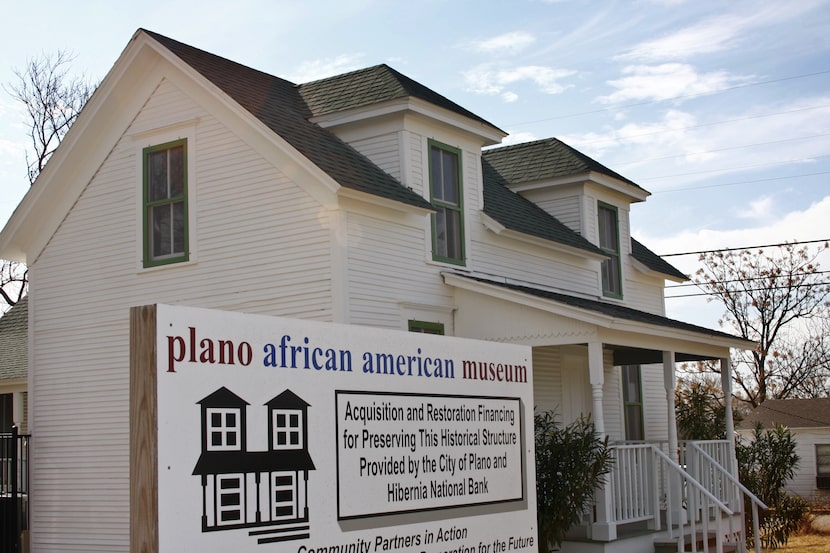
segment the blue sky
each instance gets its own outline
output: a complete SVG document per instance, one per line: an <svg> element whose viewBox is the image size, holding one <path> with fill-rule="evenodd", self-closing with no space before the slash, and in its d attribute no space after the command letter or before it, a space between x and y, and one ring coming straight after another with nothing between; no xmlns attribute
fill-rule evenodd
<svg viewBox="0 0 830 553"><path fill-rule="evenodd" d="M0 82L9 83L32 55L64 49L74 54L73 71L96 81L102 78L140 26L298 83L384 62L453 100L510 133L506 143L556 136L653 192L648 201L632 208L632 234L659 254L830 237L830 0L767 1L647 0L629 2L562 0L463 1L425 0L404 3L390 0L317 1L247 0L228 2L178 0L130 2L45 0L37 4L40 16L22 2L9 2L0 21ZM7 94L0 92L0 225L4 223L28 188L26 176L24 114ZM720 310L698 298L666 300L669 315L714 327ZM695 256L668 258L686 273L695 269Z"/></svg>

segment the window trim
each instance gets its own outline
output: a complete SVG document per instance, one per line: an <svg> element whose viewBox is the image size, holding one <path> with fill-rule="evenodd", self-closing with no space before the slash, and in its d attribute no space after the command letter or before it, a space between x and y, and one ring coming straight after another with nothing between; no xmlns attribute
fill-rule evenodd
<svg viewBox="0 0 830 553"><path fill-rule="evenodd" d="M644 404L643 388L642 369L642 365L623 365L621 368L622 397L623 409L623 419L625 439L635 441L641 441L645 439L645 427ZM631 401L626 396L627 385L626 370L636 369L637 373L637 385L639 388L639 401ZM628 434L629 426L629 418L628 407L636 406L639 411L640 433L641 439L630 438Z"/></svg>
<svg viewBox="0 0 830 553"><path fill-rule="evenodd" d="M408 332L417 332L426 334L441 335L445 335L445 325L440 322L434 322L411 319L408 322Z"/></svg>
<svg viewBox="0 0 830 553"><path fill-rule="evenodd" d="M271 413L272 421L273 441L272 446L273 450L296 450L305 448L304 439L304 424L302 411L298 409L273 409ZM285 416L286 425L278 425L278 416ZM298 444L291 444L291 436L296 434L298 438ZM283 434L286 438L285 444L280 444L278 437ZM291 425L291 419L292 416L297 418L297 425Z"/></svg>
<svg viewBox="0 0 830 553"><path fill-rule="evenodd" d="M825 456L830 455L830 443L815 443L816 467L816 475L819 476L830 477L830 462L826 466L826 472L820 472L819 456ZM819 454L819 447L828 449L827 453Z"/></svg>
<svg viewBox="0 0 830 553"><path fill-rule="evenodd" d="M465 223L463 194L464 190L463 183L463 170L462 166L463 158L461 149L449 145L430 138L427 142L428 180L430 202L435 206L457 212L459 216L459 239L460 255L458 259L437 254L436 213L431 214L431 240L432 260L462 266L466 265ZM457 185L458 205L439 200L434 197L434 190L432 177L433 169L432 153L433 147L457 156Z"/></svg>
<svg viewBox="0 0 830 553"><path fill-rule="evenodd" d="M609 255L609 259L601 262L601 266L600 277L603 296L612 298L623 299L623 280L621 258L620 221L619 210L616 206L598 200L597 205L597 245L603 252ZM617 249L615 250L603 247L601 243L601 236L602 234L600 226L602 219L599 214L601 209L605 209L614 213L615 225L615 233ZM604 268L607 262L615 263L617 273L619 281L619 291L611 290L606 283Z"/></svg>
<svg viewBox="0 0 830 553"><path fill-rule="evenodd" d="M242 430L241 411L237 408L210 407L205 410L206 420L206 451L242 451ZM213 444L212 438L214 433L219 433L222 438L222 443L217 445ZM235 418L235 424L232 426L228 425L226 415L233 414ZM221 423L217 426L213 424L212 416L217 414L221 416ZM232 434L235 436L236 444L228 445L228 436Z"/></svg>
<svg viewBox="0 0 830 553"><path fill-rule="evenodd" d="M189 168L188 142L187 137L165 142L143 148L141 169L142 177L142 262L143 268L149 268L190 261L190 211L189 188ZM151 258L152 231L149 218L150 208L155 206L173 203L182 200L184 209L184 250L181 254L155 259ZM149 201L149 181L148 162L151 154L161 151L169 150L178 146L183 146L183 157L182 164L184 173L183 178L183 194L174 198L167 198L163 201Z"/></svg>

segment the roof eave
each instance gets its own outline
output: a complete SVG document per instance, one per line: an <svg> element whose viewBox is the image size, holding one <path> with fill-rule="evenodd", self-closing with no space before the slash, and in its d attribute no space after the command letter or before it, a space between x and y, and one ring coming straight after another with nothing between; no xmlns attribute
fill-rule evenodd
<svg viewBox="0 0 830 553"><path fill-rule="evenodd" d="M359 107L329 113L311 118L310 121L325 129L331 129L344 125L360 122L379 117L395 114L411 112L459 129L475 136L481 140L484 146L497 144L508 135L502 130L474 119L459 114L418 98L408 96Z"/></svg>
<svg viewBox="0 0 830 553"><path fill-rule="evenodd" d="M551 187L559 187L571 185L584 185L592 183L615 191L627 197L633 203L643 202L652 194L637 186L620 179L595 171L584 171L569 175L558 177L518 183L506 183L510 189L518 193L537 190L541 190Z"/></svg>
<svg viewBox="0 0 830 553"><path fill-rule="evenodd" d="M730 337L717 332L712 334L664 326L617 317L562 303L555 300L533 296L523 292L476 280L460 275L448 272L442 272L442 277L447 285L471 291L567 317L606 329L649 335L700 343L710 346L746 350L755 348L757 343L737 337ZM505 283L509 284L505 278Z"/></svg>
<svg viewBox="0 0 830 553"><path fill-rule="evenodd" d="M568 245L549 239L539 237L519 231L514 230L507 227L482 210L480 213L482 224L490 231L499 236L555 251L584 258L588 258L597 261L603 261L609 257L601 253L590 250Z"/></svg>
<svg viewBox="0 0 830 553"><path fill-rule="evenodd" d="M653 269L647 266L632 255L629 258L633 267L640 272L647 275L678 283L686 282L690 280L687 276L682 278L678 276Z"/></svg>

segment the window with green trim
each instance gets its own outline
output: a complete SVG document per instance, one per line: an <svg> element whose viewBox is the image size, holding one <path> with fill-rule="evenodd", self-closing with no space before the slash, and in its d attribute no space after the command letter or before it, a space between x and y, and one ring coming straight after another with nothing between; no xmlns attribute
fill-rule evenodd
<svg viewBox="0 0 830 553"><path fill-rule="evenodd" d="M186 139L146 148L143 152L143 185L144 267L187 261L189 256L188 242L187 176Z"/></svg>
<svg viewBox="0 0 830 553"><path fill-rule="evenodd" d="M642 395L641 368L639 365L627 365L621 367L622 371L623 398L624 406L625 432L625 440L640 441L644 440L643 400Z"/></svg>
<svg viewBox="0 0 830 553"><path fill-rule="evenodd" d="M430 200L437 210L432 217L432 240L434 260L464 265L464 250L462 190L461 153L459 149L430 140L429 145Z"/></svg>
<svg viewBox="0 0 830 553"><path fill-rule="evenodd" d="M444 326L442 323L412 320L408 320L408 328L410 332L415 332L428 334L443 335L445 334L444 330Z"/></svg>
<svg viewBox="0 0 830 553"><path fill-rule="evenodd" d="M599 201L598 206L598 224L599 248L610 257L603 261L601 267L603 295L621 298L623 294L622 285L620 255L619 222L617 208Z"/></svg>

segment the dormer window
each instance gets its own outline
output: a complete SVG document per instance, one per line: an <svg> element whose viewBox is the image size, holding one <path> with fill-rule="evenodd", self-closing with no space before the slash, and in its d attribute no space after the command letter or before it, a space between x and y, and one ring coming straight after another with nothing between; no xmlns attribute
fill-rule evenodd
<svg viewBox="0 0 830 553"><path fill-rule="evenodd" d="M242 450L241 430L240 419L240 410L232 408L206 408L207 426L207 451L238 451Z"/></svg>
<svg viewBox="0 0 830 553"><path fill-rule="evenodd" d="M304 446L303 441L302 412L298 410L288 409L275 409L272 411L273 445L273 450L302 449Z"/></svg>
<svg viewBox="0 0 830 553"><path fill-rule="evenodd" d="M601 270L603 295L622 299L622 285L620 255L619 224L617 208L599 201L598 206L598 223L599 247L610 257L602 262Z"/></svg>
<svg viewBox="0 0 830 553"><path fill-rule="evenodd" d="M433 260L464 265L463 209L462 196L461 150L430 140L429 144L430 200L437 210L432 219L432 232Z"/></svg>

